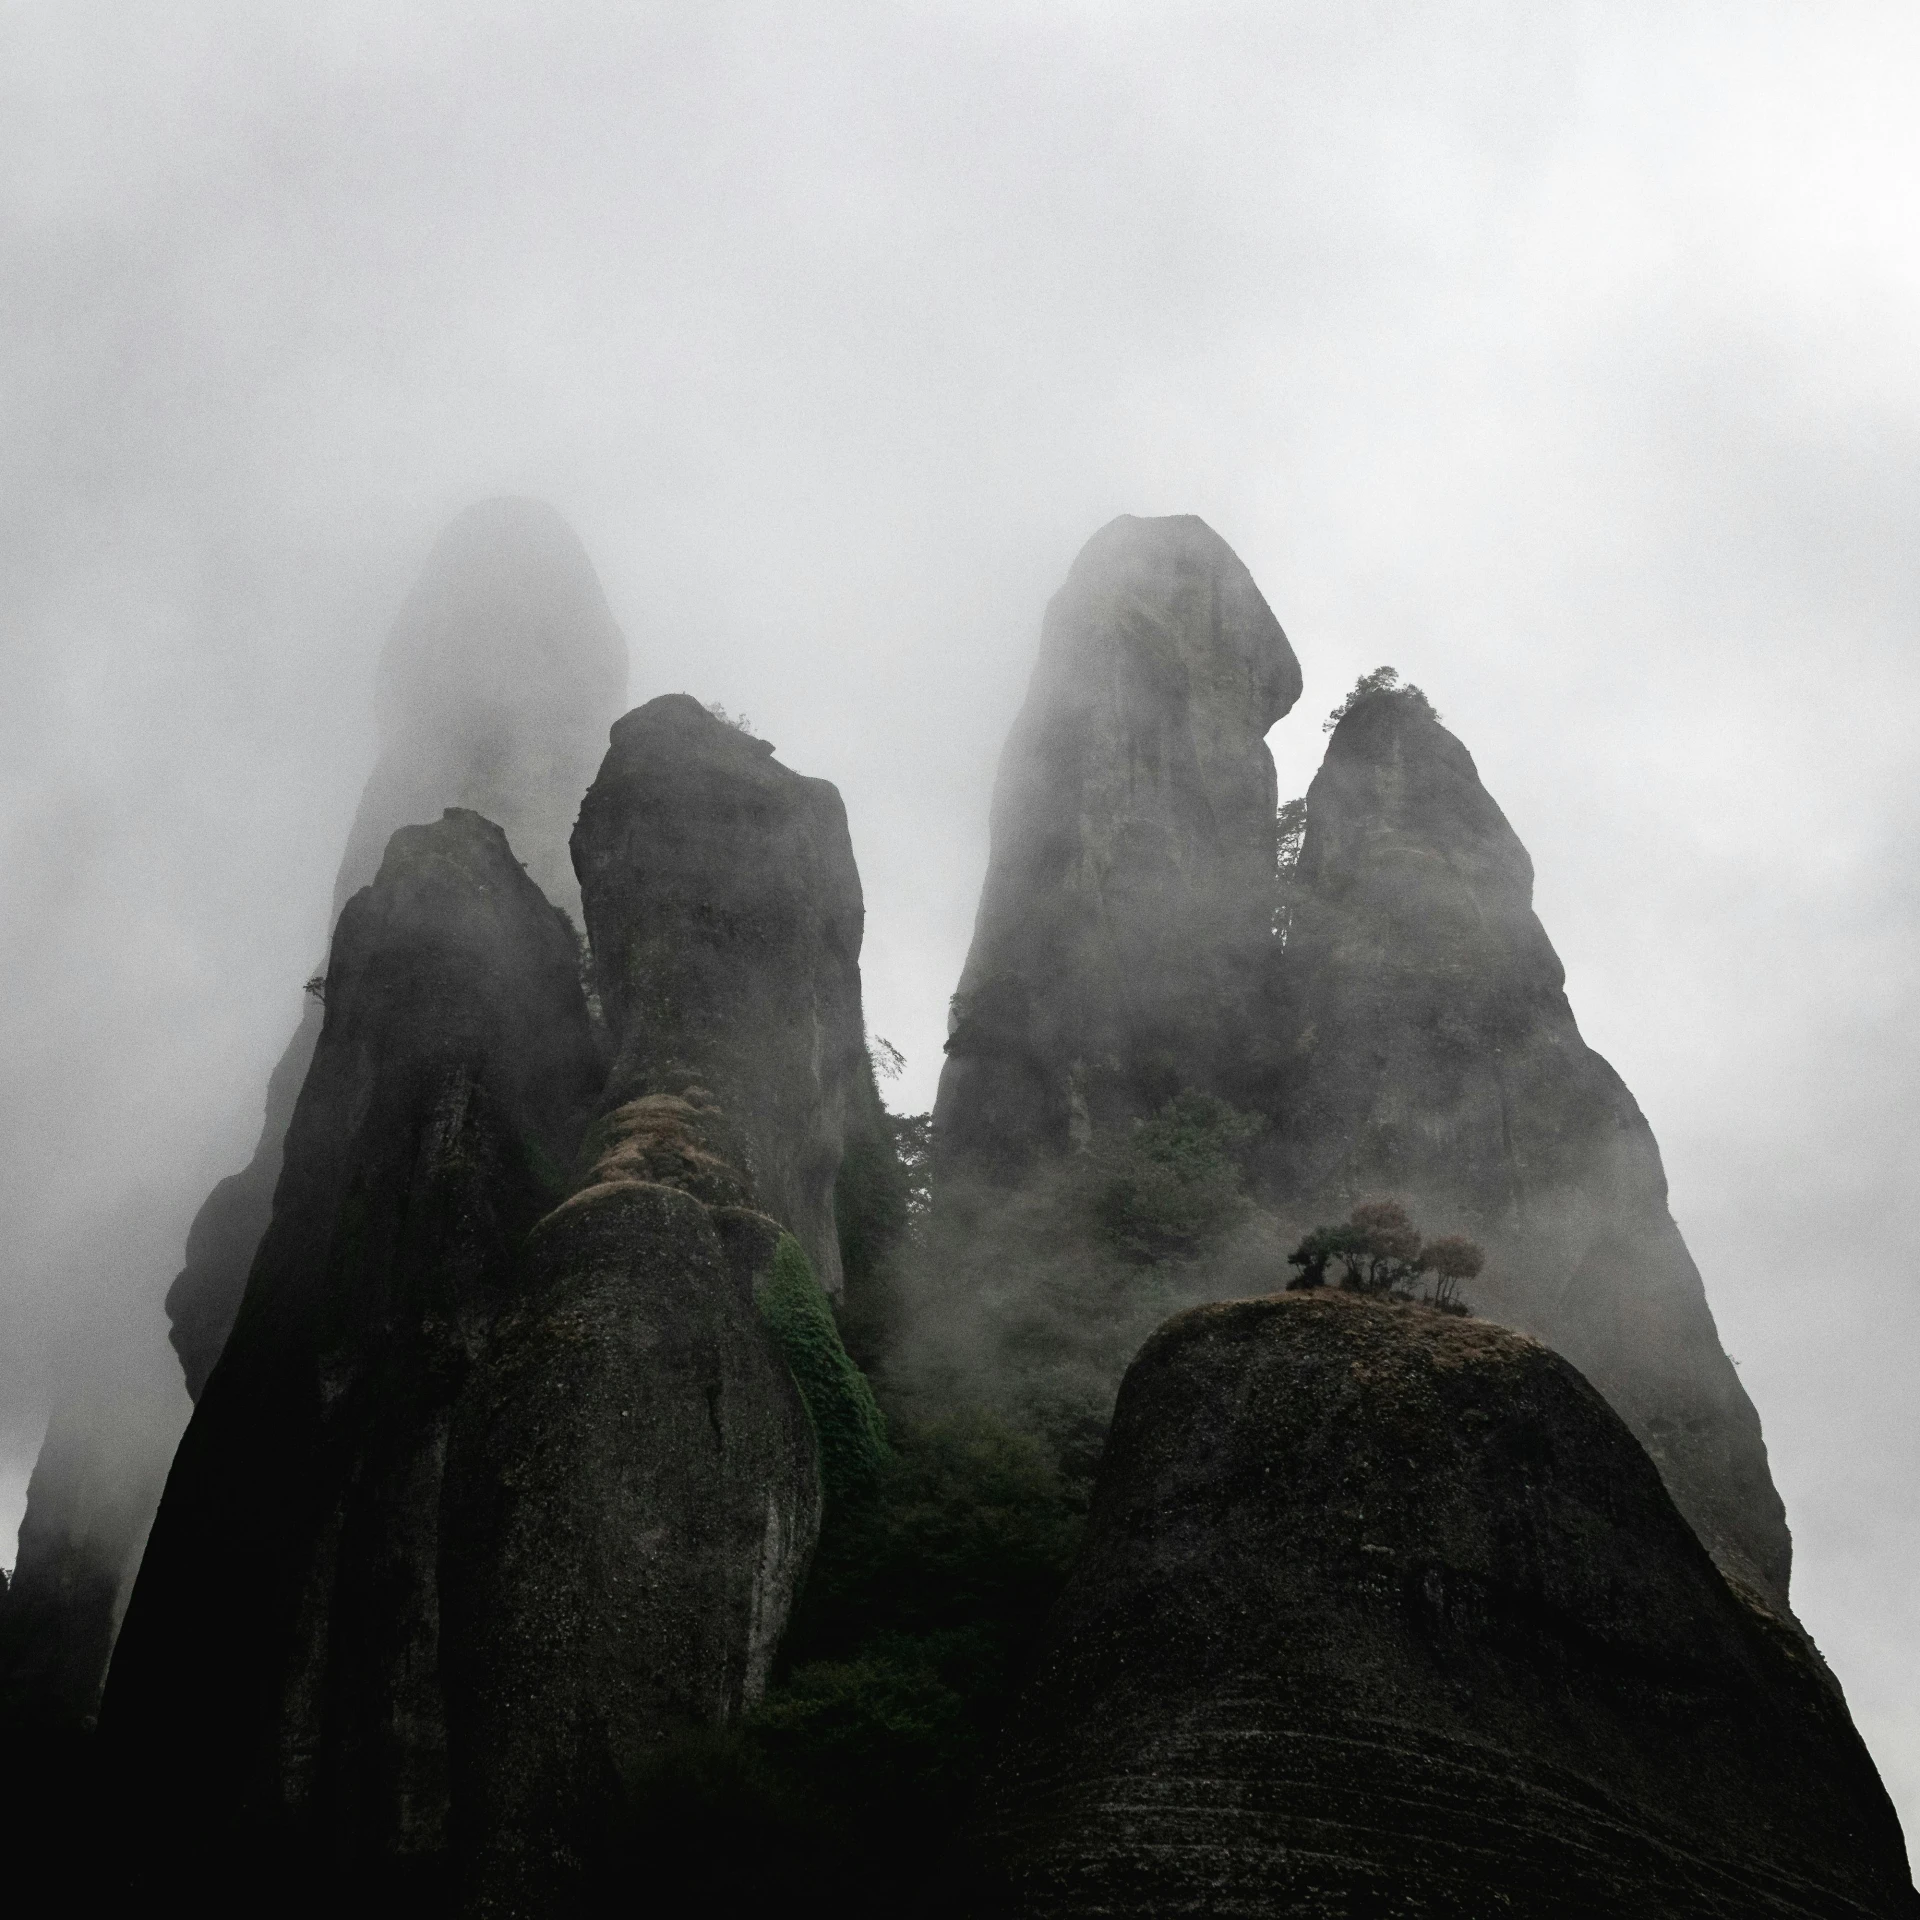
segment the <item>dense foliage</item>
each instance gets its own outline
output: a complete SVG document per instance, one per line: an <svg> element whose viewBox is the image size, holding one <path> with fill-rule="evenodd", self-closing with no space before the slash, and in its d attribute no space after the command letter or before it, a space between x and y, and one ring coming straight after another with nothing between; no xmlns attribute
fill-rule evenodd
<svg viewBox="0 0 1920 1920"><path fill-rule="evenodd" d="M869 1485L888 1457L886 1427L868 1380L847 1354L829 1302L799 1242L789 1233L778 1242L770 1278L758 1297L760 1312L785 1357L802 1394L819 1442L824 1489L829 1505L852 1498Z"/></svg>
<svg viewBox="0 0 1920 1920"><path fill-rule="evenodd" d="M1403 683L1396 669L1383 665L1359 677L1354 686L1323 723L1323 731L1331 732L1347 714L1364 701L1379 696L1389 696L1409 706L1424 718L1437 720L1439 716L1422 690L1411 683Z"/></svg>

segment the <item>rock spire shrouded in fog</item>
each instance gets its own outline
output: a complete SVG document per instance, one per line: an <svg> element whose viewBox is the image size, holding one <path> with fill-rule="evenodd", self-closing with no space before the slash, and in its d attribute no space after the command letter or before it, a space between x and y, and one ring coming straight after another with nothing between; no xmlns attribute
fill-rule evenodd
<svg viewBox="0 0 1920 1920"><path fill-rule="evenodd" d="M606 758L580 809L572 845L600 995L615 1055L605 1103L705 1085L738 1128L759 1204L797 1236L828 1293L842 1292L833 1195L856 1078L865 1068L859 968L865 909L840 795L829 782L796 774L772 758L772 746L717 718L689 696L671 694L637 709L615 724Z"/></svg>
<svg viewBox="0 0 1920 1920"><path fill-rule="evenodd" d="M982 1840L1007 1916L1402 1913L1471 1920L1496 1912L1572 1920L1634 1914L1698 1920L1916 1914L1898 1821L1834 1686L1804 1640L1723 1583L1625 1425L1565 1361L1522 1337L1479 1322L1322 1292L1204 1306L1173 1319L1148 1342L1125 1380L1100 1470L1085 1550L1052 1617L985 1800Z"/></svg>
<svg viewBox="0 0 1920 1920"><path fill-rule="evenodd" d="M581 919L567 837L626 690L627 650L581 542L554 508L535 500L500 498L469 507L442 532L398 617L381 657L375 699L380 752L358 808L335 884L332 914L373 878L390 836L399 826L436 821L447 807L469 808L496 822L547 898ZM311 1004L269 1085L265 1122L253 1162L214 1190L193 1225L184 1269L167 1297L173 1340L196 1398L221 1351L272 1205L282 1138L319 1032L320 1011Z"/></svg>
<svg viewBox="0 0 1920 1920"><path fill-rule="evenodd" d="M1273 1126L1260 1151L1263 1185L1297 1225L1343 1218L1356 1199L1396 1194L1432 1232L1463 1230L1487 1246L1490 1266L1468 1291L1481 1314L1538 1335L1576 1364L1624 1417L1661 1468L1677 1503L1726 1570L1785 1607L1791 1547L1754 1409L1720 1344L1698 1272L1670 1215L1659 1149L1632 1096L1608 1064L1584 1044L1564 992L1564 970L1532 908L1532 864L1463 747L1412 690L1364 696L1339 722L1308 796L1307 831L1290 888L1266 1104Z"/></svg>
<svg viewBox="0 0 1920 1920"><path fill-rule="evenodd" d="M402 825L436 821L447 806L473 806L500 821L546 897L579 915L566 838L626 689L626 649L581 543L553 509L535 500L497 499L468 508L441 535L386 644L375 699L380 748L336 879L333 910L372 879L390 834ZM114 1628L181 1420L177 1387L164 1377L162 1355L121 1355L105 1330L53 1416L30 1491L14 1600L0 1605L0 1709L26 1723L77 1727L93 1712ZM165 1307L188 1394L197 1398L221 1353L271 1212L285 1134L321 1028L321 1007L310 999L268 1086L259 1141L247 1167L219 1183L199 1209Z"/></svg>
<svg viewBox="0 0 1920 1920"><path fill-rule="evenodd" d="M325 1025L289 1128L275 1208L230 1339L177 1452L112 1666L101 1729L120 1776L196 1875L223 1873L251 1847L308 1846L343 1870L372 1873L443 1848L448 1815L446 1732L438 1671L441 1471L454 1401L513 1282L521 1243L558 1197L602 1069L581 988L574 938L492 823L453 810L437 823L395 833L374 884L349 900L336 929L327 975Z"/></svg>
<svg viewBox="0 0 1920 1920"><path fill-rule="evenodd" d="M1238 1060L1272 928L1275 881L1275 775L1263 735L1298 699L1302 676L1289 643L1244 565L1202 520L1118 518L1088 541L1048 610L1031 685L1002 757L993 803L991 856L971 949L960 983L935 1117L944 1162L1013 1174L1039 1154L1139 1117L1188 1086L1212 1091Z"/></svg>

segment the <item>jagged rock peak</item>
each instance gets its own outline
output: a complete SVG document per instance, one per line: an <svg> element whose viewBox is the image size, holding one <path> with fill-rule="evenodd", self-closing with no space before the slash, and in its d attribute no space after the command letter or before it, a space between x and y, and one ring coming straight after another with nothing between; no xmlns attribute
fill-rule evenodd
<svg viewBox="0 0 1920 1920"><path fill-rule="evenodd" d="M366 1886L445 1850L449 1812L446 1722L439 1669L441 1476L453 1403L514 1283L520 1247L561 1193L602 1073L569 928L522 868L501 829L471 812L450 809L438 822L395 832L372 884L348 901L332 941L322 1031L290 1124L275 1206L230 1337L177 1451L108 1680L101 1731L131 1791L125 1813L219 1885L264 1847L330 1866Z"/></svg>
<svg viewBox="0 0 1920 1920"><path fill-rule="evenodd" d="M1561 1920L1630 1914L1682 1920L1918 1913L1896 1816L1834 1687L1801 1638L1723 1582L1622 1422L1572 1368L1542 1346L1486 1323L1325 1293L1195 1308L1162 1326L1129 1369L1103 1455L1083 1554L1052 1616L985 1800L982 1840L1006 1915L1414 1914L1464 1920L1505 1911Z"/></svg>
<svg viewBox="0 0 1920 1920"><path fill-rule="evenodd" d="M469 807L499 822L543 892L578 917L578 896L566 849L571 823L599 756L603 732L623 701L628 652L584 547L559 513L541 501L500 497L468 507L441 533L399 614L380 661L376 691L380 756L362 799L336 887L335 910L370 877L391 832L401 824L434 819L448 806Z"/></svg>
<svg viewBox="0 0 1920 1920"><path fill-rule="evenodd" d="M1188 1084L1214 1088L1243 1047L1275 904L1275 781L1264 734L1298 699L1301 673L1288 641L1243 563L1202 520L1118 518L1089 540L1048 608L1029 692L1002 755L993 804L991 857L969 956L960 984L935 1118L944 1156L1004 1173L1156 1106Z"/></svg>
<svg viewBox="0 0 1920 1920"><path fill-rule="evenodd" d="M1490 1264L1470 1290L1480 1312L1549 1341L1605 1393L1661 1467L1676 1501L1726 1570L1786 1610L1791 1546L1755 1411L1720 1343L1698 1271L1671 1217L1658 1145L1632 1096L1606 1061L1585 1045L1564 992L1564 970L1531 904L1532 863L1464 748L1416 692L1406 689L1363 697L1339 722L1307 798L1306 834L1286 904L1287 944L1275 957L1276 1016L1267 1038L1272 1077L1260 1099L1273 1124L1259 1151L1264 1196L1299 1228L1344 1217L1356 1199L1398 1195L1430 1232L1464 1231L1486 1246Z"/></svg>
<svg viewBox="0 0 1920 1920"><path fill-rule="evenodd" d="M865 1067L858 963L865 911L840 796L831 783L798 775L773 758L773 749L684 695L668 695L629 713L613 727L607 756L583 804L572 842L601 999L616 1052L605 1101L609 1107L697 1083L707 1088L737 1130L759 1205L794 1232L830 1294L842 1291L832 1194L855 1078Z"/></svg>

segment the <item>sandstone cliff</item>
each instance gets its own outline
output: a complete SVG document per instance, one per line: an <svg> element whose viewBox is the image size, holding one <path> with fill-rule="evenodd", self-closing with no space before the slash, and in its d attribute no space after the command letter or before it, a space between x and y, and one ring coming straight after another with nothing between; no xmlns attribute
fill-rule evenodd
<svg viewBox="0 0 1920 1920"><path fill-rule="evenodd" d="M439 1669L439 1514L443 1455L454 1401L514 1280L517 1248L558 1196L601 1073L569 928L521 868L500 829L473 814L450 810L437 824L396 832L375 881L342 910L327 971L325 1023L289 1129L276 1203L235 1327L177 1452L109 1677L101 1730L136 1811L166 1834L169 1854L215 1882L244 1869L252 1851L288 1847L357 1878L401 1877L445 1848L449 1793Z"/></svg>
<svg viewBox="0 0 1920 1920"><path fill-rule="evenodd" d="M606 758L581 808L572 843L601 1001L616 1052L606 1104L697 1082L709 1089L740 1132L748 1177L762 1207L796 1235L830 1295L843 1291L833 1200L849 1104L865 1064L858 964L865 910L840 796L830 783L797 775L772 758L772 749L681 694L653 700L615 724Z"/></svg>
<svg viewBox="0 0 1920 1920"><path fill-rule="evenodd" d="M723 1725L759 1698L820 1524L816 1439L798 1391L754 1307L754 1282L771 1268L780 1228L751 1207L733 1130L703 1088L633 1100L598 1126L578 1192L539 1224L526 1252L524 1287L459 1404L447 1464L443 1651L466 1912L517 1917L579 1912L632 1783L685 1728Z"/></svg>
<svg viewBox="0 0 1920 1920"><path fill-rule="evenodd" d="M1123 1384L1081 1559L1058 1606L986 1801L983 1830L1001 1911L1045 1916L1232 1914L1651 1917L1882 1916L1919 1913L1892 1807L1830 1681L1797 1634L1723 1583L1625 1425L1564 1361L1526 1339L1478 1322L1319 1293L1229 1303L1181 1314L1149 1341Z"/></svg>
<svg viewBox="0 0 1920 1920"><path fill-rule="evenodd" d="M943 1165L1009 1175L1100 1130L1121 1127L1190 1086L1213 1092L1243 1050L1274 911L1275 777L1263 735L1297 700L1302 676L1289 644L1244 565L1201 520L1183 517L1115 520L1088 541L1048 610L1031 685L1002 757L993 803L991 858L969 957L959 985L935 1117Z"/></svg>
<svg viewBox="0 0 1920 1920"><path fill-rule="evenodd" d="M1675 1500L1726 1570L1785 1607L1791 1547L1755 1412L1719 1342L1699 1275L1668 1210L1665 1175L1651 1130L1618 1075L1583 1042L1564 992L1564 972L1532 907L1532 863L1459 742L1414 692L1362 698L1338 724L1312 786L1268 1032L1270 1077L1258 1100L1273 1122L1260 1158L1267 1195L1302 1226L1343 1217L1355 1200L1382 1193L1403 1197L1430 1232L1463 1230L1488 1247L1490 1267L1468 1290L1482 1315L1536 1334L1570 1359L1610 1399L1660 1466Z"/></svg>

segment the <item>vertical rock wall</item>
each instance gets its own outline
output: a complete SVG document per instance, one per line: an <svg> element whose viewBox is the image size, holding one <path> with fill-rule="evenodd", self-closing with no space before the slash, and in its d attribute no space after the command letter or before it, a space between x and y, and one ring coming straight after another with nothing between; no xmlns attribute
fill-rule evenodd
<svg viewBox="0 0 1920 1920"><path fill-rule="evenodd" d="M1785 1609L1791 1546L1754 1409L1720 1344L1699 1274L1670 1215L1659 1149L1630 1092L1582 1039L1565 995L1563 969L1532 907L1532 863L1461 745L1410 692L1364 698L1338 724L1308 798L1308 826L1292 888L1286 952L1278 957L1262 1178L1269 1195L1298 1225L1343 1218L1355 1200L1386 1193L1404 1198L1428 1232L1466 1231L1489 1249L1490 1267L1468 1290L1480 1313L1535 1334L1573 1361L1618 1409L1659 1465L1677 1502L1726 1570Z"/></svg>
<svg viewBox="0 0 1920 1920"><path fill-rule="evenodd" d="M1244 565L1200 519L1180 517L1115 520L1088 541L1047 611L1031 686L1002 756L993 805L991 855L971 948L959 986L935 1114L942 1165L1008 1176L1096 1130L1121 1126L1191 1085L1214 1091L1243 1051L1275 908L1275 779L1263 735L1298 699L1301 673L1286 638Z"/></svg>
<svg viewBox="0 0 1920 1920"><path fill-rule="evenodd" d="M444 1852L449 1799L439 1660L439 1489L452 1406L513 1283L518 1246L559 1195L601 1073L570 932L489 821L453 810L437 823L396 832L374 883L343 909L327 971L325 1024L290 1126L276 1204L235 1327L176 1455L109 1678L101 1727L129 1800L195 1871L223 1884L256 1850L290 1848L352 1876L395 1879Z"/></svg>
<svg viewBox="0 0 1920 1920"><path fill-rule="evenodd" d="M698 1083L709 1089L738 1129L757 1202L798 1237L824 1287L838 1297L843 1283L832 1199L850 1098L866 1063L858 967L865 911L840 796L830 783L797 775L772 758L773 747L722 721L685 695L656 698L614 725L608 754L581 808L572 843L601 1000L616 1053L606 1098L609 1105Z"/></svg>

